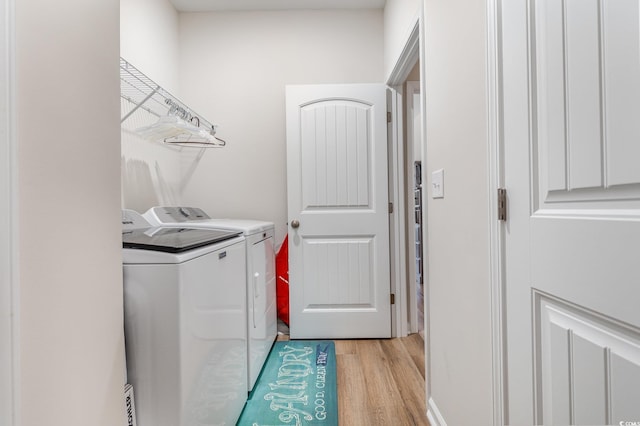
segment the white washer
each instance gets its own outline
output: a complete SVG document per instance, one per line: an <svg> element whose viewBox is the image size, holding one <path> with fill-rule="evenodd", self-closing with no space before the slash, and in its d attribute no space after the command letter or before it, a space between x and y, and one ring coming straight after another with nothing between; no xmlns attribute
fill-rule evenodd
<svg viewBox="0 0 640 426"><path fill-rule="evenodd" d="M156 426L235 425L247 399L247 364L246 291L245 272L246 256L244 238L238 231L157 227L153 228L136 212L125 210L123 214L123 252L125 335L128 380L134 387L138 426Z"/></svg>
<svg viewBox="0 0 640 426"><path fill-rule="evenodd" d="M154 225L169 226L187 226L192 227L236 230L242 232L246 239L247 268L246 273L247 280L248 346L248 389L252 390L277 335L276 288L274 230L274 224L270 222L236 219L211 219L202 209L189 207L155 207L148 210L144 215L145 219Z"/></svg>

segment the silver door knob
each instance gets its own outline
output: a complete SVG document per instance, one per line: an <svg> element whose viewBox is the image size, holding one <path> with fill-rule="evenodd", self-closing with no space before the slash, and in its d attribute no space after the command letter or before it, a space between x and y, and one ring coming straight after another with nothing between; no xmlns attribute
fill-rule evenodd
<svg viewBox="0 0 640 426"><path fill-rule="evenodd" d="M296 229L300 226L300 222L297 220L292 220L291 223L291 227L295 229Z"/></svg>

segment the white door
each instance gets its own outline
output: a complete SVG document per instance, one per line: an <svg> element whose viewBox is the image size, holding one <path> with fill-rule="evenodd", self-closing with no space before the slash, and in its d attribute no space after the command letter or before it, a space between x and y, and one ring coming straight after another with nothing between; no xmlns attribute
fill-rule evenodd
<svg viewBox="0 0 640 426"><path fill-rule="evenodd" d="M508 0L500 2L502 39L503 143L509 216L505 226L505 319L506 335L507 421L511 424L637 424L640 420L640 49L639 4L637 0Z"/></svg>
<svg viewBox="0 0 640 426"><path fill-rule="evenodd" d="M386 88L381 84L288 86L286 96L287 133L290 317L290 334L292 338L389 338L391 331L390 314L389 230L387 164Z"/></svg>

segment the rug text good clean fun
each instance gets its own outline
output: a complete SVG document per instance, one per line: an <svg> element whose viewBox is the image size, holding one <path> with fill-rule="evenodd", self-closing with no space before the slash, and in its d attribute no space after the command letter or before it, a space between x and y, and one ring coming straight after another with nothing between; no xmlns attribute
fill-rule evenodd
<svg viewBox="0 0 640 426"><path fill-rule="evenodd" d="M314 425L333 426L338 425L336 367L335 345L333 341L300 341L280 341L275 343L237 424L241 426L277 426L294 425L299 426Z"/></svg>

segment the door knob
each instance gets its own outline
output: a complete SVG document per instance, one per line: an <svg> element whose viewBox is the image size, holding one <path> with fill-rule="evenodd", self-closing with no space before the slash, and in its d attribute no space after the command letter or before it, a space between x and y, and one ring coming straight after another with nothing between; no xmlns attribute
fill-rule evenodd
<svg viewBox="0 0 640 426"><path fill-rule="evenodd" d="M295 229L297 229L300 225L299 221L297 220L292 220L291 223L291 227Z"/></svg>

